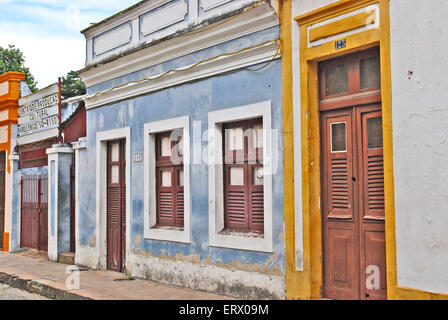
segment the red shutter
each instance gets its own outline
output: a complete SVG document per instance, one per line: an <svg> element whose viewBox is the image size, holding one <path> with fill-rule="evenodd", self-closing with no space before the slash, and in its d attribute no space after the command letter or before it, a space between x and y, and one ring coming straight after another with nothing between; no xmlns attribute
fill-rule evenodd
<svg viewBox="0 0 448 320"><path fill-rule="evenodd" d="M254 168L262 166L260 160L262 153L262 148L254 148L252 139L250 134L246 134L244 138L244 150L233 151L229 150L229 142L225 140L229 138L226 130L242 127L245 133L256 124L263 124L261 119L252 120L232 123L223 126L224 140L223 146L224 176L224 193L225 211L224 215L225 229L229 231L264 233L264 189L263 185L255 185L253 176ZM243 168L244 172L244 186L231 185L231 170L234 168ZM240 160L244 160L242 164Z"/></svg>
<svg viewBox="0 0 448 320"><path fill-rule="evenodd" d="M174 199L173 198L173 187L163 187L162 184L162 176L161 178L162 172L166 169L157 169L157 186L158 216L158 224L162 226L172 226L173 222Z"/></svg>
<svg viewBox="0 0 448 320"><path fill-rule="evenodd" d="M184 190L183 186L180 186L179 176L179 172L183 170L183 164L178 164L174 165L170 156L162 157L161 146L162 137L163 138L171 135L171 133L158 134L156 137L156 151L157 155L156 160L156 172L157 176L156 181L157 191L157 225L160 226L184 228ZM171 186L167 187L163 187L162 174L165 171L169 171L171 175ZM175 144L172 141L172 148Z"/></svg>
<svg viewBox="0 0 448 320"><path fill-rule="evenodd" d="M377 119L381 117L381 112L374 112L363 115L363 121L363 144L364 180L364 191L366 195L365 200L365 214L366 218L380 219L384 219L385 215L385 203L384 180L384 163L383 158L382 137L381 133L374 135L381 138L380 141L375 141L377 145L372 148L369 148L369 141L368 143L369 135L367 129L367 123L369 119Z"/></svg>
<svg viewBox="0 0 448 320"><path fill-rule="evenodd" d="M383 155L379 156L372 156L368 157L368 175L367 173L368 181L368 206L369 210L385 210L384 187L384 178L383 159Z"/></svg>
<svg viewBox="0 0 448 320"><path fill-rule="evenodd" d="M336 117L330 117L326 120L327 132L329 139L327 139L326 150L328 162L327 167L328 176L330 185L328 189L328 199L329 209L328 214L330 218L341 218L346 219L353 218L353 183L352 136L351 132L352 124L352 120L351 115ZM338 140L332 136L332 125L342 125L345 124L345 150L342 142L342 148L338 149L338 142L344 141L344 139Z"/></svg>
<svg viewBox="0 0 448 320"><path fill-rule="evenodd" d="M258 231L263 232L264 230L264 195L263 190L252 190L251 195L250 203L251 219L251 227L252 231Z"/></svg>
<svg viewBox="0 0 448 320"><path fill-rule="evenodd" d="M339 159L332 159L331 164L331 202L333 209L343 210L345 211L349 209L349 188L348 175L349 177L348 168L348 163L347 159L337 158Z"/></svg>
<svg viewBox="0 0 448 320"><path fill-rule="evenodd" d="M243 230L241 231L247 230L248 221L247 220L247 214L246 193L242 190L239 191L235 190L227 190L226 195L226 217L225 215L226 225L227 229L232 230Z"/></svg>
<svg viewBox="0 0 448 320"><path fill-rule="evenodd" d="M109 186L108 191L108 223L116 227L120 224L120 208L118 204L119 204L120 200L119 190L119 186Z"/></svg>
<svg viewBox="0 0 448 320"><path fill-rule="evenodd" d="M179 191L177 192L176 207L176 226L183 227L184 225L184 193L183 191Z"/></svg>

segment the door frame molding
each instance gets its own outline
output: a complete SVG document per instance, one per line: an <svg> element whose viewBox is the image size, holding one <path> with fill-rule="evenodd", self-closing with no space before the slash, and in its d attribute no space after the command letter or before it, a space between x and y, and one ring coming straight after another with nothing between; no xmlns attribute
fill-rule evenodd
<svg viewBox="0 0 448 320"><path fill-rule="evenodd" d="M96 248L98 253L99 268L103 270L107 270L107 142L110 141L124 139L126 140L126 200L126 265L130 255L130 246L131 206L130 197L131 185L130 180L131 172L130 168L131 164L130 131L130 127L127 127L108 131L97 132L96 139L96 220ZM124 271L128 267L124 265Z"/></svg>
<svg viewBox="0 0 448 320"><path fill-rule="evenodd" d="M300 85L300 128L301 138L295 139L301 143L302 178L303 267L303 271L296 271L295 242L295 234L289 234L293 228L286 228L286 266L287 297L291 299L302 299L321 298L323 292L322 253L321 184L320 129L318 82L318 62L379 46L381 62L381 91L383 119L386 219L386 245L388 298L393 299L399 296L397 292L395 230L394 185L393 166L392 114L390 52L390 33L389 0L341 0L334 3L294 18L299 27ZM330 30L326 30L329 41L312 46L308 39L310 26L336 20L342 15L347 16L368 6L378 6L375 10L375 22L378 26L365 28L343 32L338 35L332 35ZM294 211L286 210L284 220L301 223L294 218ZM334 43L339 40L345 40L345 47L337 49ZM282 40L291 46L292 38ZM290 19L286 14L283 19ZM291 38L291 31L287 35ZM289 47L284 49L293 50Z"/></svg>

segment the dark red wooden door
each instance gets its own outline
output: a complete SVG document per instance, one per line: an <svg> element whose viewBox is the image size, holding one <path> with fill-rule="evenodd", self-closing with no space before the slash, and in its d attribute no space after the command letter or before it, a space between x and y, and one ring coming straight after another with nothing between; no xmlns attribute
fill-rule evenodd
<svg viewBox="0 0 448 320"><path fill-rule="evenodd" d="M386 269L384 212L385 214L382 132L382 120L380 106L367 106L327 112L322 115L323 196L324 262L325 297L339 299L386 299ZM373 271L377 272L379 287L374 287L373 277L369 287L366 283L368 277Z"/></svg>
<svg viewBox="0 0 448 320"><path fill-rule="evenodd" d="M72 160L72 164L70 168L70 252L76 253L75 252L75 207L76 203L75 194L75 155L73 155Z"/></svg>
<svg viewBox="0 0 448 320"><path fill-rule="evenodd" d="M324 296L333 299L386 299L385 213L382 123L379 83L379 60L377 48L371 50L322 63L320 67L320 86L322 181L323 258Z"/></svg>
<svg viewBox="0 0 448 320"><path fill-rule="evenodd" d="M125 158L125 139L116 141L108 142L107 161L107 168L108 172L107 177L107 263L108 269L119 272L123 272L125 268L126 252L126 184L125 169L126 165Z"/></svg>
<svg viewBox="0 0 448 320"><path fill-rule="evenodd" d="M5 171L6 157L6 153L7 152L4 151L0 152L0 250L3 250L4 225L5 221Z"/></svg>
<svg viewBox="0 0 448 320"><path fill-rule="evenodd" d="M42 251L48 251L48 179L47 175L23 175L21 183L21 247L36 249Z"/></svg>
<svg viewBox="0 0 448 320"><path fill-rule="evenodd" d="M326 297L332 298L353 299L358 299L357 287L359 289L359 263L356 258L360 255L356 242L358 231L357 220L354 214L354 187L353 180L354 176L352 124L353 125L352 109L341 112L333 112L323 115L322 127L323 151L324 158L323 165L323 185L324 215L323 219L324 231L324 266L325 288Z"/></svg>

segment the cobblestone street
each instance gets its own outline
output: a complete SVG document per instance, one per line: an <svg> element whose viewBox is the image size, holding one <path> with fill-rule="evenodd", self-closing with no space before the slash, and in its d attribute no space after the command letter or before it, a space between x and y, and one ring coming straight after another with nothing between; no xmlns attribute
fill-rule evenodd
<svg viewBox="0 0 448 320"><path fill-rule="evenodd" d="M46 298L36 294L32 294L25 291L13 288L7 285L3 284L0 283L0 300L50 300Z"/></svg>

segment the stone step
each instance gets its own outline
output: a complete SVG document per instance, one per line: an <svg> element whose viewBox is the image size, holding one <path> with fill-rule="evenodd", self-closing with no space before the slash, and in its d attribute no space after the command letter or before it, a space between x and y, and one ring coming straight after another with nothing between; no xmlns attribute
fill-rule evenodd
<svg viewBox="0 0 448 320"><path fill-rule="evenodd" d="M58 255L58 262L63 264L74 265L75 263L75 254L71 252L66 252L68 253L62 253Z"/></svg>

